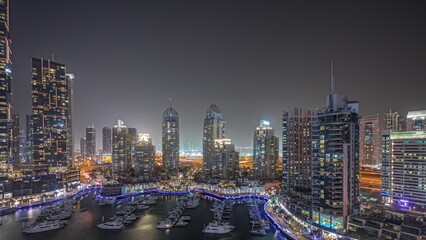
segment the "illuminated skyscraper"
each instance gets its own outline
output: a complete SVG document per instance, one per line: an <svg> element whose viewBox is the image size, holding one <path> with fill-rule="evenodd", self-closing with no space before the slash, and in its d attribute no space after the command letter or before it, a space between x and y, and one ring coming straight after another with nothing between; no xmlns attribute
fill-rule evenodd
<svg viewBox="0 0 426 240"><path fill-rule="evenodd" d="M358 113L359 111L359 103L350 101L342 94L334 93L327 95L325 107L317 110L316 114L313 119L312 128L312 208L312 219L314 223L339 231L343 231L346 227L346 220L348 215L353 214L358 207L359 195L359 121Z"/></svg>
<svg viewBox="0 0 426 240"><path fill-rule="evenodd" d="M261 120L259 125L256 129L254 134L253 157L253 174L256 179L265 180L269 179L270 180L278 179L281 175L279 172L279 142L278 137L274 136L274 131L270 125L269 121Z"/></svg>
<svg viewBox="0 0 426 240"><path fill-rule="evenodd" d="M96 154L96 130L93 122L86 128L86 151L87 157L93 158Z"/></svg>
<svg viewBox="0 0 426 240"><path fill-rule="evenodd" d="M179 118L178 114L176 110L170 106L165 110L163 114L162 135L162 158L163 166L169 171L175 169L179 166Z"/></svg>
<svg viewBox="0 0 426 240"><path fill-rule="evenodd" d="M136 161L135 172L137 176L142 177L147 180L152 177L154 172L155 158L155 146L153 146L152 141L150 134L144 133L139 134L137 143L135 147L135 159Z"/></svg>
<svg viewBox="0 0 426 240"><path fill-rule="evenodd" d="M393 113L391 109L388 113L385 113L384 120L384 129L386 130L390 130L395 132L402 131L406 131L407 129L406 124L406 120L403 116L402 117L398 111L394 112Z"/></svg>
<svg viewBox="0 0 426 240"><path fill-rule="evenodd" d="M409 111L408 113L407 120L411 120L412 123L410 124L412 125L410 130L415 131L425 131L426 129L426 110L422 110L420 111Z"/></svg>
<svg viewBox="0 0 426 240"><path fill-rule="evenodd" d="M212 159L214 151L215 145L215 140L220 139L225 139L225 122L222 117L222 113L216 104L212 104L208 109L205 115L203 131L203 170L206 175L213 176L213 168L216 168L213 165L213 159Z"/></svg>
<svg viewBox="0 0 426 240"><path fill-rule="evenodd" d="M360 117L360 147L359 145L360 151L360 166L378 166L380 162L380 135L381 133L379 127L379 114L373 115L364 116Z"/></svg>
<svg viewBox="0 0 426 240"><path fill-rule="evenodd" d="M20 145L19 137L20 139L20 117L18 113L13 113L12 116L12 163L14 170L15 170L20 167L20 158L19 154L20 150L19 143Z"/></svg>
<svg viewBox="0 0 426 240"><path fill-rule="evenodd" d="M26 153L27 159L26 164L29 166L33 166L33 126L32 115L26 115L26 126L25 130L26 134L26 142L27 140L26 149Z"/></svg>
<svg viewBox="0 0 426 240"><path fill-rule="evenodd" d="M416 207L416 208L420 207L424 209L426 206L426 131L407 131L405 132L391 132L390 135L390 170L389 182L390 190L388 193L390 197L390 202L396 204L399 206L406 206L406 209Z"/></svg>
<svg viewBox="0 0 426 240"><path fill-rule="evenodd" d="M11 91L12 90L11 83L11 58L10 60L11 50L10 28L9 21L9 0L0 0L0 72L0 175L8 171L12 160L12 120Z"/></svg>
<svg viewBox="0 0 426 240"><path fill-rule="evenodd" d="M283 190L285 194L303 197L310 195L312 186L311 185L311 179L312 137L312 120L313 112L308 110L303 110L295 107L292 111L283 113L282 145L283 155Z"/></svg>
<svg viewBox="0 0 426 240"><path fill-rule="evenodd" d="M83 159L87 156L87 143L86 138L81 138L80 141L80 153Z"/></svg>
<svg viewBox="0 0 426 240"><path fill-rule="evenodd" d="M128 173L131 168L131 140L129 130L122 120L118 120L117 124L113 128L113 138L112 145L113 143L112 154L112 169L114 173Z"/></svg>
<svg viewBox="0 0 426 240"><path fill-rule="evenodd" d="M135 147L138 141L137 130L136 128L128 128L128 131L130 140L131 158L131 166L134 167L135 167L136 162L135 155Z"/></svg>
<svg viewBox="0 0 426 240"><path fill-rule="evenodd" d="M238 178L239 170L239 153L235 151L235 147L233 143L232 145L230 139L215 139L215 146L213 150L212 157L212 176L213 178L230 180L234 180Z"/></svg>
<svg viewBox="0 0 426 240"><path fill-rule="evenodd" d="M391 201L390 192L391 194L391 177L392 173L391 164L391 139L390 141L391 130L384 130L382 131L381 142L381 194L384 202L386 203L390 203Z"/></svg>
<svg viewBox="0 0 426 240"><path fill-rule="evenodd" d="M111 144L112 138L112 133L111 128L107 127L104 127L102 130L102 150L103 148L102 154L105 155L111 155L112 151L112 142Z"/></svg>
<svg viewBox="0 0 426 240"><path fill-rule="evenodd" d="M33 139L33 160L35 168L60 167L72 166L72 149L70 149L72 138L68 135L72 134L69 128L73 125L69 121L71 113L70 106L70 90L69 82L66 76L66 68L64 64L59 63L49 60L32 58L32 103Z"/></svg>

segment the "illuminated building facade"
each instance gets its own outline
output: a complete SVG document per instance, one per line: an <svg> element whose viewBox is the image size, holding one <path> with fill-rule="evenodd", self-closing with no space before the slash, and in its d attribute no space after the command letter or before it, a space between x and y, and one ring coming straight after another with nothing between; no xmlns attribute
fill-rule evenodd
<svg viewBox="0 0 426 240"><path fill-rule="evenodd" d="M359 110L359 102L349 102L344 95L335 93L327 95L326 102L326 107L317 110L312 122L312 219L314 223L319 224L325 227L339 231L345 231L347 216L355 212L359 204L359 120L358 114Z"/></svg>
<svg viewBox="0 0 426 240"><path fill-rule="evenodd" d="M426 129L426 110L422 110L420 111L409 111L407 117L407 119L411 120L411 125L410 130L415 131L425 131Z"/></svg>
<svg viewBox="0 0 426 240"><path fill-rule="evenodd" d="M385 203L390 203L391 201L391 175L392 171L391 166L391 141L390 137L391 133L391 130L383 130L381 135L381 192L382 198Z"/></svg>
<svg viewBox="0 0 426 240"><path fill-rule="evenodd" d="M112 169L114 173L128 173L131 168L131 140L129 130L122 120L118 120L117 124L113 127L112 138Z"/></svg>
<svg viewBox="0 0 426 240"><path fill-rule="evenodd" d="M239 153L235 151L235 146L232 144L230 139L215 139L215 146L213 150L212 157L212 165L214 166L212 170L212 177L218 179L234 180L238 178L239 174Z"/></svg>
<svg viewBox="0 0 426 240"><path fill-rule="evenodd" d="M398 111L392 112L392 110L391 110L387 113L385 113L384 118L384 129L387 130L396 131L394 132L402 131L406 131L407 129L406 123L407 124L406 120L403 116L402 117Z"/></svg>
<svg viewBox="0 0 426 240"><path fill-rule="evenodd" d="M217 170L214 170L220 166L213 165L213 157L215 146L215 140L220 139L225 139L225 122L223 118L222 114L218 106L213 104L206 110L203 128L203 170L205 174L209 176L213 176L213 172Z"/></svg>
<svg viewBox="0 0 426 240"><path fill-rule="evenodd" d="M10 169L12 158L12 120L11 91L12 90L11 83L12 76L11 75L11 41L10 36L9 13L9 0L0 0L0 175L5 173Z"/></svg>
<svg viewBox="0 0 426 240"><path fill-rule="evenodd" d="M87 145L86 138L81 138L80 141L80 153L83 159L87 156Z"/></svg>
<svg viewBox="0 0 426 240"><path fill-rule="evenodd" d="M279 172L279 142L278 137L274 136L274 131L270 125L269 121L261 120L259 125L256 129L254 134L253 157L253 174L256 179L260 180L264 180L268 179L272 180L277 179L281 176Z"/></svg>
<svg viewBox="0 0 426 240"><path fill-rule="evenodd" d="M379 114L373 115L364 116L360 117L360 162L361 166L378 166L380 162L380 139L379 118Z"/></svg>
<svg viewBox="0 0 426 240"><path fill-rule="evenodd" d="M112 133L111 128L107 127L104 127L102 130L102 154L105 155L111 155L112 151Z"/></svg>
<svg viewBox="0 0 426 240"><path fill-rule="evenodd" d="M19 146L20 130L20 117L18 113L12 113L12 161L13 169L15 170L20 167L20 161L19 154L20 150Z"/></svg>
<svg viewBox="0 0 426 240"><path fill-rule="evenodd" d="M86 156L92 158L96 155L96 129L93 123L91 123L86 129Z"/></svg>
<svg viewBox="0 0 426 240"><path fill-rule="evenodd" d="M295 107L291 112L284 111L283 116L282 140L283 172L283 192L289 195L294 195L304 197L311 194L311 158L312 150L311 152L312 144L312 120L313 112L308 110L303 110Z"/></svg>
<svg viewBox="0 0 426 240"><path fill-rule="evenodd" d="M32 133L33 137L33 159L34 167L38 168L59 167L65 167L72 166L72 149L70 149L72 138L70 128L72 123L68 122L71 113L70 106L70 89L69 82L66 76L66 68L64 64L59 63L46 59L42 59L32 58L32 119L33 129Z"/></svg>
<svg viewBox="0 0 426 240"><path fill-rule="evenodd" d="M139 134L137 143L135 147L135 159L136 161L135 172L137 176L142 177L147 180L154 175L155 155L155 146L153 146L152 141L150 134L144 133Z"/></svg>
<svg viewBox="0 0 426 240"><path fill-rule="evenodd" d="M27 165L32 166L33 164L33 126L32 115L26 115L26 127L25 125L26 139L27 143L26 146L26 150L27 162L26 160Z"/></svg>
<svg viewBox="0 0 426 240"><path fill-rule="evenodd" d="M180 146L179 137L180 139L179 130L179 118L178 113L175 109L170 106L163 112L162 135L162 159L163 167L165 167L167 171L175 170L179 165L179 152Z"/></svg>
<svg viewBox="0 0 426 240"><path fill-rule="evenodd" d="M391 158L390 159L390 194L391 202L400 206L409 208L420 207L423 209L426 207L426 131L407 131L405 132L394 132L390 133Z"/></svg>
<svg viewBox="0 0 426 240"><path fill-rule="evenodd" d="M135 147L137 143L138 139L137 133L137 129L135 128L128 128L128 131L130 140L131 158L131 166L134 167L135 167L136 162L135 157Z"/></svg>

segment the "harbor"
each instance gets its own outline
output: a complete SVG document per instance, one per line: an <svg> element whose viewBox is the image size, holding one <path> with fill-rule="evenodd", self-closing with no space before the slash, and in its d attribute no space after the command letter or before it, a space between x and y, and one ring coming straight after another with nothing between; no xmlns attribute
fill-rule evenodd
<svg viewBox="0 0 426 240"><path fill-rule="evenodd" d="M104 199L97 198L95 190L86 194L83 199L75 202L71 200L61 201L51 205L21 210L1 217L0 236L5 239L59 239L66 240L77 239L140 239L140 235L147 239L284 239L272 227L265 236L256 236L252 234L252 224L250 220L250 204L245 201L226 201L196 194L192 195L148 195L140 195L119 199ZM48 216L47 211L53 206L58 209L70 209L70 204L72 207L71 216L65 219L51 219L47 221L63 221L58 228L37 233L23 233L23 229L42 223L43 219L38 216ZM236 227L232 231L222 234L203 233L204 228L215 221L223 222ZM224 205L220 220L211 210L222 204ZM160 229L156 226L166 219L170 219L171 227ZM49 210L56 216L66 217L63 211L56 212ZM108 229L107 223L112 223L112 230Z"/></svg>

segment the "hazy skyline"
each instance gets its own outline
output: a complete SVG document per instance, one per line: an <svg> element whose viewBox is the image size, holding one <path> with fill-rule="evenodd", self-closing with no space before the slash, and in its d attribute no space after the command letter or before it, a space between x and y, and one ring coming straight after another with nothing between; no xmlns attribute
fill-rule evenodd
<svg viewBox="0 0 426 240"><path fill-rule="evenodd" d="M101 147L102 127L112 127L118 119L122 119L126 125L151 134L156 146L161 142L162 113L169 105L169 98L173 98L173 107L179 112L181 145L188 141L201 147L204 113L211 104L217 104L222 111L226 124L226 135L237 146L252 146L254 130L260 119L270 120L277 136L281 136L281 116L283 111L297 107L314 110L325 105L325 95L330 92L330 61L334 60L334 71L337 92L343 93L351 100L359 100L362 114L382 113L390 109L400 109L403 114L410 110L426 109L426 67L426 1L387 1L383 4L367 1L297 1L292 2L274 1L135 1L125 0L117 1L11 0L12 68L13 106L21 115L21 126L24 127L25 115L31 112L31 57L50 58L54 52L56 61L66 64L69 72L75 73L74 144L77 148L87 126L93 121L97 131L97 148Z"/></svg>

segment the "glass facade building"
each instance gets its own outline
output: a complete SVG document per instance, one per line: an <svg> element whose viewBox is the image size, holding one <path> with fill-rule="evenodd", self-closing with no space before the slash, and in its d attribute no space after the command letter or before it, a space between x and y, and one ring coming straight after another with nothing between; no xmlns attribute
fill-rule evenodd
<svg viewBox="0 0 426 240"><path fill-rule="evenodd" d="M278 137L274 136L274 131L270 125L268 121L262 120L260 122L260 126L257 127L254 134L253 157L253 174L255 179L262 180L271 180L278 179L281 175L279 172L279 142Z"/></svg>
<svg viewBox="0 0 426 240"><path fill-rule="evenodd" d="M179 116L177 111L173 107L169 107L163 112L162 135L162 158L163 166L169 171L176 169L179 165L180 142L179 127Z"/></svg>
<svg viewBox="0 0 426 240"><path fill-rule="evenodd" d="M64 64L54 62L48 59L42 59L32 58L32 125L33 129L32 134L33 145L32 146L34 167L38 168L59 167L65 167L72 166L72 149L70 148L72 139L70 128L72 127L72 123L68 122L71 118L70 99L70 87L69 82L66 76L66 68Z"/></svg>
<svg viewBox="0 0 426 240"><path fill-rule="evenodd" d="M364 116L360 117L360 162L361 166L378 166L380 162L380 135L379 122L379 118L378 114L376 115L372 115Z"/></svg>
<svg viewBox="0 0 426 240"><path fill-rule="evenodd" d="M313 222L322 226L339 231L344 231L346 227L346 220L349 215L355 213L358 208L359 202L359 122L358 116L359 108L358 102L353 102L347 101L346 97L342 94L332 93L327 96L326 101L326 107L317 110L316 114L313 119L312 128L312 218Z"/></svg>
<svg viewBox="0 0 426 240"><path fill-rule="evenodd" d="M113 173L128 173L131 168L131 140L129 130L122 120L118 120L117 124L113 126L112 141L112 169Z"/></svg>
<svg viewBox="0 0 426 240"><path fill-rule="evenodd" d="M5 173L10 169L12 161L12 114L11 97L12 91L11 82L12 78L11 73L11 41L10 36L9 13L9 0L0 0L0 175Z"/></svg>
<svg viewBox="0 0 426 240"><path fill-rule="evenodd" d="M311 180L312 128L312 122L313 112L296 108L289 112L285 111L283 114L282 142L283 170L283 184L282 188L284 193L288 195L294 195L302 197L307 197L311 192Z"/></svg>
<svg viewBox="0 0 426 240"><path fill-rule="evenodd" d="M223 120L223 116L218 106L213 104L206 110L203 128L203 170L206 175L212 176L216 169L220 167L213 164L213 156L215 149L215 140L220 139L225 139L225 121Z"/></svg>

